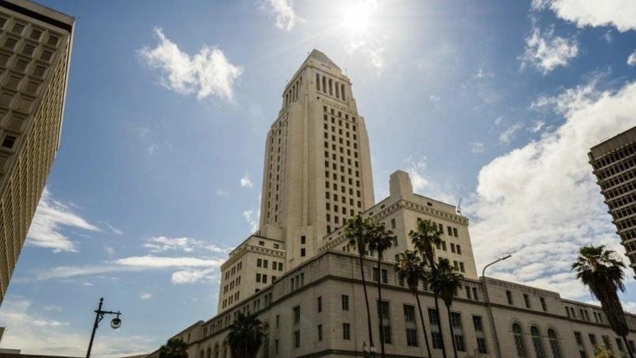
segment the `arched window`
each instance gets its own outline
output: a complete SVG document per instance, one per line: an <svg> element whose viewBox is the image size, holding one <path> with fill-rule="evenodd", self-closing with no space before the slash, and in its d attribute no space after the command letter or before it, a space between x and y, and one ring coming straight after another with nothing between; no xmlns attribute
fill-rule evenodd
<svg viewBox="0 0 636 358"><path fill-rule="evenodd" d="M559 344L558 339L556 332L552 329L548 329L548 336L551 349L554 358L563 358Z"/></svg>
<svg viewBox="0 0 636 358"><path fill-rule="evenodd" d="M513 335L516 348L517 354L518 357L523 358L527 357L527 353L524 341L523 332L521 327L518 323L514 323L512 327Z"/></svg>
<svg viewBox="0 0 636 358"><path fill-rule="evenodd" d="M546 358L545 352L542 344L541 337L539 329L535 326L531 326L531 333L533 346L535 353L536 358Z"/></svg>

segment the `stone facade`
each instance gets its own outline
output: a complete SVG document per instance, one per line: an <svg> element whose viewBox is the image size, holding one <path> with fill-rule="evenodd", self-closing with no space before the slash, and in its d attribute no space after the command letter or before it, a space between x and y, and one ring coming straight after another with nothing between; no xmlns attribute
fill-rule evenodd
<svg viewBox="0 0 636 358"><path fill-rule="evenodd" d="M20 0L1 0L0 5L0 296L1 303L7 288L57 151L60 140L71 51L74 19L68 16L28 1Z"/></svg>
<svg viewBox="0 0 636 358"><path fill-rule="evenodd" d="M395 272L397 253L413 248L409 235L419 219L430 220L438 225L444 242L435 249L436 258L447 258L465 277L449 312L441 301L438 313L433 294L422 286L417 293L422 305L427 338L431 345L433 357L442 357L442 344L451 357L453 340L461 357L497 357L500 349L502 358L557 358L590 357L596 346L604 344L621 357L626 351L626 346L612 331L600 307L563 299L559 293L490 278L478 277L468 227L469 221L456 206L414 193L409 175L401 170L390 175L390 196L373 205L368 141L362 118L358 116L348 80L324 54L314 50L285 90L283 107L267 138L260 229L230 253L228 261L223 265L218 314L205 321L200 321L175 335L188 343L188 355L193 358L230 358L227 336L230 326L239 313L256 313L263 324L265 336L258 358L291 357L359 357L370 346L360 264L356 249L346 238L342 227L346 219L358 212L383 223L397 235L394 246L386 251L378 269L377 253L370 251L361 264L367 282L375 348L379 350L379 326L384 326L386 354L391 358L427 356L415 295L401 281ZM348 168L321 162L335 156L336 162L348 162L337 153L346 151L347 145L339 146L341 129L343 139L357 133L359 151L346 159L357 159L362 172L347 177ZM628 314L628 344L633 347L636 340L636 316ZM382 301L387 313L380 321L377 316L379 281L383 286ZM357 195L354 183L360 174L362 191ZM344 181L344 212L339 188ZM147 357L158 358L157 350ZM449 332L452 323L454 338Z"/></svg>
<svg viewBox="0 0 636 358"><path fill-rule="evenodd" d="M626 254L630 262L630 266L636 271L636 126L591 148L588 155L599 186L615 225L622 244L625 248Z"/></svg>

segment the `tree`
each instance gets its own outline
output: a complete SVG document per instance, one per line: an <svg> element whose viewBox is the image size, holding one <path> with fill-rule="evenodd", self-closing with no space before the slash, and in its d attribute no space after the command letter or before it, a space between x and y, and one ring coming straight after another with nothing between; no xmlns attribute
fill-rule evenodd
<svg viewBox="0 0 636 358"><path fill-rule="evenodd" d="M385 343L383 319L384 316L382 300L382 275L381 264L383 257L383 252L391 247L396 238L392 231L385 227L384 223L374 222L370 222L370 230L368 240L368 245L371 250L377 251L378 257L377 256L378 292L378 311L379 333L381 349L381 357L385 358L385 350L384 345Z"/></svg>
<svg viewBox="0 0 636 358"><path fill-rule="evenodd" d="M261 346L264 334L262 330L262 324L255 314L244 314L239 312L237 317L233 324L230 327L230 331L228 335L228 343L230 348L231 356L238 358L255 358Z"/></svg>
<svg viewBox="0 0 636 358"><path fill-rule="evenodd" d="M453 326L453 322L451 312L451 307L454 296L459 288L461 287L462 274L458 273L455 267L451 266L448 259L442 258L437 266L432 271L428 280L432 291L444 301L447 311L450 328L451 337L455 358L457 358L457 350Z"/></svg>
<svg viewBox="0 0 636 358"><path fill-rule="evenodd" d="M400 280L405 280L409 288L414 295L416 299L417 304L426 346L428 357L432 357L423 313L418 292L420 280L422 280L424 276L424 267L421 259L416 252L407 249L402 253L399 254L398 262L395 267L396 272L398 273Z"/></svg>
<svg viewBox="0 0 636 358"><path fill-rule="evenodd" d="M435 260L435 246L440 245L442 241L441 236L443 233L436 224L429 220L425 220L417 219L417 230L412 230L408 233L412 240L413 245L420 253L423 257L423 259L429 266L434 267L436 263Z"/></svg>
<svg viewBox="0 0 636 358"><path fill-rule="evenodd" d="M179 336L175 338L170 338L165 345L161 345L159 352L159 358L188 358L187 345Z"/></svg>
<svg viewBox="0 0 636 358"><path fill-rule="evenodd" d="M589 288L593 296L597 298L601 303L602 308L612 329L617 335L622 337L624 342L627 347L630 357L634 358L632 350L626 339L628 332L628 328L622 306L617 293L618 290L624 291L625 289L623 282L625 265L617 256L615 252L611 250L605 250L605 246L603 245L597 247L590 245L581 248L576 262L572 264L571 268L576 272L576 276L583 284Z"/></svg>
<svg viewBox="0 0 636 358"><path fill-rule="evenodd" d="M363 264L364 264L364 257L366 253L369 234L371 229L371 225L369 219L363 218L361 214L357 214L357 215L347 220L345 227L345 235L348 240L350 245L354 245L357 249L359 258L359 263L366 307L369 342L371 347L374 347L371 321L371 317L368 296Z"/></svg>

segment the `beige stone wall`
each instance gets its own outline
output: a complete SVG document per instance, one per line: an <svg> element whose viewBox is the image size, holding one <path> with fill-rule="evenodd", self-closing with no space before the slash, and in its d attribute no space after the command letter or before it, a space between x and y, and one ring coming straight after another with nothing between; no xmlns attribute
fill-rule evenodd
<svg viewBox="0 0 636 358"><path fill-rule="evenodd" d="M272 286L251 297L237 307L177 335L185 338L189 332L191 338L189 350L190 356L196 358L203 352L206 358L209 347L213 358L216 345L221 358L225 342L232 319L239 312L257 312L264 323L268 341L269 357L301 357L305 356L354 357L368 341L364 297L357 256L341 252L326 252L289 272ZM616 337L607 324L567 317L564 306L587 309L602 314L599 307L561 299L558 293L488 278L489 291L492 299L498 339L504 358L517 357L511 326L516 323L522 327L525 347L529 357L535 357L530 329L535 325L540 333L542 346L547 357L553 357L547 333L550 328L557 332L559 346L563 357L579 357L578 346L574 339L574 332L580 332L587 354L592 352L589 335L594 334L600 343L602 336L608 336L613 349L618 353ZM389 302L392 344L385 344L386 352L396 357L420 357L425 355L424 341L414 295L401 284L392 270L388 282L383 288L383 300ZM460 314L465 351L459 353L460 358L476 352L478 333L473 326L473 316L480 316L488 353L480 357L495 357L495 341L488 318L488 313L480 280L465 280L452 305L452 311ZM407 346L404 305L415 306L418 347ZM372 306L372 323L374 339L379 350L375 303L377 299L377 286L371 281L368 286L369 300ZM435 309L435 300L429 291L420 291L419 295L424 312L430 342L431 327L428 317L428 309ZM448 354L452 355L449 326L444 304L440 302L442 330ZM629 341L636 341L636 328L633 324L636 317L629 315L630 327ZM366 278L370 277L374 261L366 258L364 265ZM343 339L343 323L350 323L350 339ZM294 307L300 307L300 322L294 323ZM531 307L526 309L523 294L531 295ZM300 347L294 345L294 331L300 332ZM349 310L343 310L342 295L348 296ZM511 291L514 301L512 305L507 304L506 291ZM433 357L442 357L441 349L433 349ZM539 297L546 299L546 311L540 304ZM322 341L318 337L318 325L322 325ZM467 296L465 287L470 287L471 297ZM383 268L391 269L392 265L386 263ZM266 356L262 350L259 357Z"/></svg>
<svg viewBox="0 0 636 358"><path fill-rule="evenodd" d="M30 2L14 0L0 8L0 57L0 117L0 304L5 293L25 239L57 150L60 138L72 41L72 31L74 20L68 16ZM37 19L27 15L27 9L42 16Z"/></svg>

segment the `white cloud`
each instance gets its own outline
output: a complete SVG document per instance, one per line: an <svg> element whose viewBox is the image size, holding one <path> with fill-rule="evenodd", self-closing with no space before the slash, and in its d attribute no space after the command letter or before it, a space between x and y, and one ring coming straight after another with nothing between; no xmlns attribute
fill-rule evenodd
<svg viewBox="0 0 636 358"><path fill-rule="evenodd" d="M240 184L242 187L253 188L253 184L250 178L248 173L244 173L246 174L240 179Z"/></svg>
<svg viewBox="0 0 636 358"><path fill-rule="evenodd" d="M636 83L631 83L615 92L599 92L592 84L568 90L556 98L545 99L544 103L550 103L555 112L565 117L565 123L553 131L544 133L539 140L497 158L480 170L476 195L466 206L464 212L473 218L471 233L475 255L481 265L505 254L514 253L513 257L492 267L490 273L498 277L560 292L571 298L581 297L587 292L569 269L579 249L584 244L608 244L611 249L624 253L599 189L592 174L587 155L590 148L605 139L636 125Z"/></svg>
<svg viewBox="0 0 636 358"><path fill-rule="evenodd" d="M613 41L613 36L611 30L607 30L603 36L604 40L608 43L612 43Z"/></svg>
<svg viewBox="0 0 636 358"><path fill-rule="evenodd" d="M365 40L357 40L349 42L345 47L345 50L349 56L353 56L354 54L359 52L365 59L364 63L371 65L376 75L380 76L384 71L388 65L386 58L387 47L386 45L389 39L388 35L382 35L377 38L375 38L372 44Z"/></svg>
<svg viewBox="0 0 636 358"><path fill-rule="evenodd" d="M180 94L184 95L196 93L198 100L213 96L232 101L234 92L233 88L235 82L244 69L229 62L224 53L216 47L204 46L197 54L192 57L179 49L177 45L168 39L163 33L162 28L155 28L155 33L159 39L159 44L154 48L144 48L138 51L141 58L150 67L160 71L160 82L163 86Z"/></svg>
<svg viewBox="0 0 636 358"><path fill-rule="evenodd" d="M225 197L229 196L229 192L225 190L219 189L218 188L215 192L217 196L225 196Z"/></svg>
<svg viewBox="0 0 636 358"><path fill-rule="evenodd" d="M504 117L502 116L499 117L494 120L495 125L499 125L498 126L502 124L504 119Z"/></svg>
<svg viewBox="0 0 636 358"><path fill-rule="evenodd" d="M138 128L139 133L139 137L142 138L146 137L150 131L150 128L147 126L142 126Z"/></svg>
<svg viewBox="0 0 636 358"><path fill-rule="evenodd" d="M190 284L200 282L211 281L217 278L217 274L218 268L210 268L212 269L198 270L190 270L192 269L176 271L172 274L171 281L172 283L177 285Z"/></svg>
<svg viewBox="0 0 636 358"><path fill-rule="evenodd" d="M56 252L78 252L77 248L74 242L62 233L62 227L74 228L97 232L101 231L99 228L89 223L83 218L71 210L69 206L55 200L49 190L45 187L30 228L28 232L26 244L33 246L53 249Z"/></svg>
<svg viewBox="0 0 636 358"><path fill-rule="evenodd" d="M276 19L276 26L281 29L289 31L294 28L296 24L304 22L305 20L298 16L295 12L293 6L293 0L266 0L266 4L270 7L270 11L275 15Z"/></svg>
<svg viewBox="0 0 636 358"><path fill-rule="evenodd" d="M577 56L579 48L578 42L574 38L568 39L558 36L554 36L554 29L552 28L542 34L541 30L533 25L533 34L525 39L525 51L523 55L519 57L522 69L526 66L530 65L545 75L552 71L559 66L565 67L571 59Z"/></svg>
<svg viewBox="0 0 636 358"><path fill-rule="evenodd" d="M511 126L501 133L500 132L499 140L501 144L510 144L516 137L516 133L523 128L523 123L519 122Z"/></svg>
<svg viewBox="0 0 636 358"><path fill-rule="evenodd" d="M221 248L213 244L208 244L203 241L185 237L175 238L171 238L162 236L146 239L146 243L142 246L148 249L152 253L157 253L169 251L198 252L202 250L206 250L215 253L226 253L230 250L228 249Z"/></svg>
<svg viewBox="0 0 636 358"><path fill-rule="evenodd" d="M76 331L68 323L35 313L32 302L23 298L13 296L9 296L4 300L0 316L0 326L7 327L2 339L2 348L22 349L22 354L36 354L62 356L82 356L86 354L86 334L84 330ZM133 336L127 334L125 324L119 330L115 331L110 330L100 333L100 339L95 341L92 351L93 355L103 357L118 357L139 354L146 354L154 350L160 343L152 338L143 336ZM48 310L50 314L57 314L52 310Z"/></svg>
<svg viewBox="0 0 636 358"><path fill-rule="evenodd" d="M631 66L632 66L636 65L636 50L634 50L629 56L627 60L627 64Z"/></svg>
<svg viewBox="0 0 636 358"><path fill-rule="evenodd" d="M149 293L141 293L140 295L140 299L143 300L147 300L153 297L153 295Z"/></svg>
<svg viewBox="0 0 636 358"><path fill-rule="evenodd" d="M118 265L152 269L157 268L184 267L212 267L219 268L224 261L223 259L205 259L189 257L164 257L147 255L145 256L134 256L115 260L114 263Z"/></svg>
<svg viewBox="0 0 636 358"><path fill-rule="evenodd" d="M484 144L480 142L472 142L474 143L470 143L471 151L472 153L476 154L483 153L484 151Z"/></svg>
<svg viewBox="0 0 636 358"><path fill-rule="evenodd" d="M109 223L108 222L100 221L100 224L103 224L107 228L114 234L119 235L123 235L123 231L115 227Z"/></svg>
<svg viewBox="0 0 636 358"><path fill-rule="evenodd" d="M418 158L414 158L410 157L406 159L407 166L405 170L409 175L415 193L423 195L438 200L449 203L457 202L456 198L453 195L447 194L452 191L445 191L446 183L443 184L435 182L432 178L430 178L427 172L427 158L423 155Z"/></svg>
<svg viewBox="0 0 636 358"><path fill-rule="evenodd" d="M442 98L436 95L430 95L429 98L430 101L435 104L439 103L441 99Z"/></svg>
<svg viewBox="0 0 636 358"><path fill-rule="evenodd" d="M152 155L159 149L158 145L154 144L153 144L148 147L148 152L151 156Z"/></svg>
<svg viewBox="0 0 636 358"><path fill-rule="evenodd" d="M258 208L257 210L253 209L245 210L242 214L247 223L251 226L250 227L251 232L256 232L258 229L260 215L260 211Z"/></svg>
<svg viewBox="0 0 636 358"><path fill-rule="evenodd" d="M541 120L538 120L534 122L534 126L528 130L532 131L530 132L536 133L540 131L544 127L545 123L545 122Z"/></svg>
<svg viewBox="0 0 636 358"><path fill-rule="evenodd" d="M538 9L549 8L559 17L565 20L576 23L577 27L593 26L591 27L606 26L612 26L623 32L636 29L636 2L629 0L584 1L576 0L533 0L533 8Z"/></svg>

